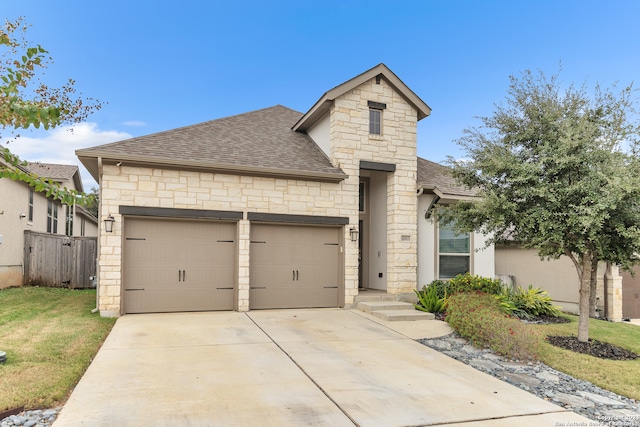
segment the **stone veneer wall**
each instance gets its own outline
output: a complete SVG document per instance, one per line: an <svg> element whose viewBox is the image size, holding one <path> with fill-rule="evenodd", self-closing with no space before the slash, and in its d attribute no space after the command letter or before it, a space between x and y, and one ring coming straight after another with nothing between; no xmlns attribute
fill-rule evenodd
<svg viewBox="0 0 640 427"><path fill-rule="evenodd" d="M105 165L103 169L101 203L101 220L111 213L115 219L113 233L100 235L99 271L100 288L99 308L103 316L119 316L121 300L122 236L123 219L119 212L119 205L172 208L239 211L284 214L353 217L353 199L358 196L349 193L354 189L341 183L324 183L307 181L170 170L155 168L121 167ZM249 310L249 245L250 223L246 218L238 222L238 311ZM357 249L357 242L350 242L349 227L345 227L344 243L350 253ZM354 290L348 290L344 303L349 304L353 302L353 295L357 294L357 271Z"/></svg>
<svg viewBox="0 0 640 427"><path fill-rule="evenodd" d="M358 225L358 205L360 160L396 164L396 172L388 174L387 191L387 292L396 294L410 292L416 288L417 272L417 203L416 190L417 168L417 111L382 79L378 85L373 79L336 99L330 113L331 161L349 176L339 184L284 179L266 178L148 168L103 166L101 220L111 213L116 219L113 234L101 236L99 261L100 298L99 307L103 315L120 315L121 279L122 218L118 212L118 205L217 210L348 217L349 225L344 228L344 272L345 304L352 304L358 292L358 243L350 240L349 229ZM238 310L248 310L249 280L249 243L250 225L246 217L238 223ZM369 109L366 101L384 102L382 135L369 135Z"/></svg>
<svg viewBox="0 0 640 427"><path fill-rule="evenodd" d="M350 224L358 225L358 191L361 160L396 164L396 171L388 175L387 190L387 292L395 294L411 292L416 288L417 274L417 197L416 193L417 167L417 111L382 78L377 85L374 78L339 97L335 100L330 113L331 162L340 168L350 177L342 184L346 194L344 202L350 207ZM358 270L357 246L347 246L345 256L345 280L347 292L357 292ZM387 108L382 111L382 135L369 135L369 112L368 101L385 103Z"/></svg>

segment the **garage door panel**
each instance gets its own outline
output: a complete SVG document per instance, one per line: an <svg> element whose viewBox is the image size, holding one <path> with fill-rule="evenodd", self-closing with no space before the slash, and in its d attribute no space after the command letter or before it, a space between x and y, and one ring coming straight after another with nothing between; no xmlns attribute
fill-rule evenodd
<svg viewBox="0 0 640 427"><path fill-rule="evenodd" d="M230 310L234 309L235 280L236 224L207 221L200 221L157 219L125 218L124 272L123 276L125 313L189 311Z"/></svg>
<svg viewBox="0 0 640 427"><path fill-rule="evenodd" d="M250 294L250 300L252 309L295 308L312 308L335 307L338 305L337 292L337 288L301 288L295 289L279 287L271 287L263 289L251 289Z"/></svg>
<svg viewBox="0 0 640 427"><path fill-rule="evenodd" d="M259 224L252 226L251 232L250 265L250 309L322 307L336 307L339 303L339 265L340 253L339 248L340 229L325 227Z"/></svg>

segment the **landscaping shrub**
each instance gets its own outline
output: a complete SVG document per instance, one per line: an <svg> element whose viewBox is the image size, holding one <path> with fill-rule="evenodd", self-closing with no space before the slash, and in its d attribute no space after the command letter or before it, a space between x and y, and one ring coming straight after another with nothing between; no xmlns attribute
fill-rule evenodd
<svg viewBox="0 0 640 427"><path fill-rule="evenodd" d="M513 288L509 286L503 286L501 293L496 297L504 311L517 317L527 319L540 316L558 317L560 313L559 307L552 305L552 300L547 292L529 285L526 290L521 287Z"/></svg>
<svg viewBox="0 0 640 427"><path fill-rule="evenodd" d="M471 341L475 346L491 348L495 352L513 359L523 360L534 359L537 352L537 347L540 341L539 335L517 319L505 314L495 296L479 292L460 292L449 297L447 310L446 321L461 336Z"/></svg>
<svg viewBox="0 0 640 427"><path fill-rule="evenodd" d="M440 313L445 311L447 305L446 290L437 288L439 287L433 284L424 287L419 291L414 290L418 298L418 303L413 305L415 308L422 311L433 313ZM443 290L443 294L440 298L440 290Z"/></svg>
<svg viewBox="0 0 640 427"><path fill-rule="evenodd" d="M444 299L449 293L450 295L450 291L448 290L449 282L445 280L435 280L431 282L425 287L434 288L435 288L437 293L438 297Z"/></svg>
<svg viewBox="0 0 640 427"><path fill-rule="evenodd" d="M447 286L447 291L449 295L460 292L472 292L477 291L485 293L497 295L502 291L503 283L498 279L492 279L484 277L472 275L468 273L458 275L450 280Z"/></svg>

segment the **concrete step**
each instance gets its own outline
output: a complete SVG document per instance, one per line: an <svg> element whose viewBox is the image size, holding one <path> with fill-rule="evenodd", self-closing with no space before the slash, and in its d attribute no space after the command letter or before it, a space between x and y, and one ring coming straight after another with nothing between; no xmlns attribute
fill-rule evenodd
<svg viewBox="0 0 640 427"><path fill-rule="evenodd" d="M406 321L429 320L433 320L435 317L433 313L429 313L413 309L413 311L403 310L384 310L374 311L370 313L377 317L387 321Z"/></svg>
<svg viewBox="0 0 640 427"><path fill-rule="evenodd" d="M375 311L388 310L415 310L413 305L405 302L393 301L362 301L358 302L356 307L362 311L370 313Z"/></svg>
<svg viewBox="0 0 640 427"><path fill-rule="evenodd" d="M360 294L355 297L354 302L356 303L361 302L384 301L397 301L397 296L385 293L373 293L369 294L361 292Z"/></svg>

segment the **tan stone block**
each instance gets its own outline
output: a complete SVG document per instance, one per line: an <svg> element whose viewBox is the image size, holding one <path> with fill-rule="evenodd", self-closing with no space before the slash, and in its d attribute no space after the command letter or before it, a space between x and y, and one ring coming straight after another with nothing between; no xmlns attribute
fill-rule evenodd
<svg viewBox="0 0 640 427"><path fill-rule="evenodd" d="M156 192L157 188L156 189L156 184L155 182L147 181L139 181L137 186L137 190L139 191L148 192Z"/></svg>
<svg viewBox="0 0 640 427"><path fill-rule="evenodd" d="M159 205L159 200L161 200L157 197L135 197L134 200L134 204L137 206L145 206L154 207Z"/></svg>

